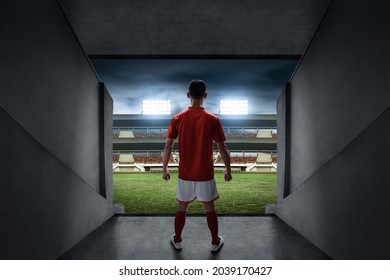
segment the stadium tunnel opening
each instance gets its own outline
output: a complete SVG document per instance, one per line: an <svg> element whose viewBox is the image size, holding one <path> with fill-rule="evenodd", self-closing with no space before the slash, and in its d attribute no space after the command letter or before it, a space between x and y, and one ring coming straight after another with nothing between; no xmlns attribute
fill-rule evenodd
<svg viewBox="0 0 390 280"><path fill-rule="evenodd" d="M298 63L298 58L233 58L166 58L160 59L138 58L91 57L92 64L98 76L107 88L114 101L113 130L113 152L112 156L114 191L114 203L123 206L124 213L136 215L160 214L165 215L174 214L176 210L175 195L180 154L175 143L169 165L172 176L169 182L162 180L162 158L168 126L173 115L188 107L190 103L186 95L188 82L193 79L201 79L206 82L208 95L204 105L206 109L220 118L227 139L226 144L230 152L233 180L229 182L223 181L224 164L215 145L213 157L216 181L220 197L216 202L216 207L219 214L236 215L257 215L272 212L272 207L276 202L277 150L277 127L276 100ZM204 209L200 203L190 203L189 214L204 214ZM241 101L246 109L242 112L237 108ZM232 103L230 107L225 104Z"/></svg>

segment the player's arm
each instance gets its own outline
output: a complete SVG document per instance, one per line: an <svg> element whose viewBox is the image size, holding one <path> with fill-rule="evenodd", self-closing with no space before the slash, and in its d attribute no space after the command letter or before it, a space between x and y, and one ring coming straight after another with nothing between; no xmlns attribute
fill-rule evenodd
<svg viewBox="0 0 390 280"><path fill-rule="evenodd" d="M171 156L172 148L174 143L174 139L168 138L167 137L166 142L163 155L163 179L165 180L169 180L170 178L170 173L168 169L168 163Z"/></svg>
<svg viewBox="0 0 390 280"><path fill-rule="evenodd" d="M215 143L217 144L221 157L225 165L226 170L225 173L225 181L229 181L232 179L231 170L231 163L229 151L225 143L226 142L219 142Z"/></svg>

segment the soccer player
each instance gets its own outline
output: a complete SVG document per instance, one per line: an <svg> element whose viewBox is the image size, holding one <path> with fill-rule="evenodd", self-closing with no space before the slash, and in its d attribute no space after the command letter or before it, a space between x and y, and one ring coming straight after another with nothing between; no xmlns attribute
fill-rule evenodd
<svg viewBox="0 0 390 280"><path fill-rule="evenodd" d="M173 144L175 139L179 138L178 146L180 156L178 182L176 196L178 203L174 224L175 234L171 236L170 240L173 246L178 250L182 249L182 232L185 224L188 205L196 199L204 205L206 213L207 222L211 235L211 251L216 252L223 246L224 242L223 237L218 235L218 220L215 209L214 202L219 196L214 178L213 151L213 140L217 145L221 156L226 168L224 177L226 182L232 180L229 151L224 143L226 139L219 118L205 110L203 103L207 96L205 81L199 80L192 80L189 85L189 89L187 96L191 102L191 106L173 117L168 130L163 159L163 180L170 180L170 173L168 169L168 162L170 158Z"/></svg>

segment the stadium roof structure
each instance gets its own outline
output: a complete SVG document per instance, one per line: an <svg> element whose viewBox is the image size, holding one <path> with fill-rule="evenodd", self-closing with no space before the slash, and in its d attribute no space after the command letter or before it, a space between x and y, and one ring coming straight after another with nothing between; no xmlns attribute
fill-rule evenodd
<svg viewBox="0 0 390 280"><path fill-rule="evenodd" d="M159 116L136 114L117 114L113 116L113 127L151 127L149 126L157 127L168 127L170 121L173 115L163 115ZM217 115L220 119L223 126L255 127L276 128L276 124L277 116L274 114L249 114L247 115L230 116L228 115Z"/></svg>

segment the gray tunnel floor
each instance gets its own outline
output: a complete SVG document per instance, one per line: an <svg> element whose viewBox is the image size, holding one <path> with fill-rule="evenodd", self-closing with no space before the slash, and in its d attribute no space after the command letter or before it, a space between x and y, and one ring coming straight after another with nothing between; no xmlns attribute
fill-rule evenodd
<svg viewBox="0 0 390 280"><path fill-rule="evenodd" d="M118 260L131 259L138 260L151 259L158 260L181 259L206 260L210 259L227 260L235 259L239 260L252 259L296 259L300 260L311 259L328 259L330 258L293 229L277 217L272 215L260 216L219 216L219 231L225 240L225 244L218 253L211 253L209 248L210 236L205 216L188 216L183 233L183 247L182 251L177 251L170 245L169 238L173 232L174 216L139 216L117 215L106 222L78 244L63 255L60 259L93 260L99 259L108 260Z"/></svg>

